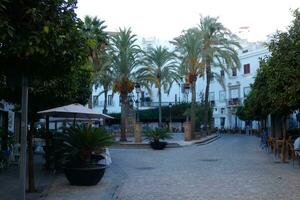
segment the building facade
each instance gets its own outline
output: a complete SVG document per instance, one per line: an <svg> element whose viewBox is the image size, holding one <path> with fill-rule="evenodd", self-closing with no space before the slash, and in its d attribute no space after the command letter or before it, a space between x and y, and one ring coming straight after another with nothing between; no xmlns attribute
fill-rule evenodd
<svg viewBox="0 0 300 200"><path fill-rule="evenodd" d="M224 83L224 88L215 80L211 80L209 99L213 108L213 125L218 128L242 128L248 125L253 128L257 126L255 123L247 124L243 121L239 120L236 114L237 107L241 105L247 95L250 91L250 85L254 82L257 69L259 68L259 60L269 54L268 50L260 44L256 44L242 43L243 49L239 52L239 56L241 64L241 68L239 69L228 70L228 72L221 71L220 68L212 68L214 72L218 73L223 77ZM187 93L183 89L184 82L182 81L178 83L174 82L170 91L168 92L163 90L162 95L162 105L166 107L169 103L173 104L183 102L191 102L191 92ZM157 88L152 88L151 94L149 94L145 91L141 91L138 95L142 102L139 104L141 109L147 109L158 105L158 101ZM119 95L117 93L113 94L110 90L107 97L107 107L108 113L117 113L121 111ZM161 42L155 38L145 39L138 40L142 49L146 50L152 46L161 45L167 46L171 50L175 49L167 42ZM198 77L196 84L196 101L200 102L202 99L205 91L206 81L204 77ZM102 112L104 103L104 96L103 94L98 97L93 99L93 109ZM93 96L97 96L101 92L101 88L96 89L93 90ZM130 95L134 98L132 99L137 99L137 95L135 91Z"/></svg>

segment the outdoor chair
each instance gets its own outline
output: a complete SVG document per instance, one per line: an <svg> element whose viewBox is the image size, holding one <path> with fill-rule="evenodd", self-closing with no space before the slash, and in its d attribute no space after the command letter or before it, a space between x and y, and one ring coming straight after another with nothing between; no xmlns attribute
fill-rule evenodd
<svg viewBox="0 0 300 200"><path fill-rule="evenodd" d="M275 139L275 157L279 157L281 153L282 149L283 147L284 149L284 139Z"/></svg>
<svg viewBox="0 0 300 200"><path fill-rule="evenodd" d="M294 147L294 142L291 140L290 139L287 143L287 146L289 155L293 162L293 166L294 166L294 162L297 158L299 162L300 165L300 158L298 155L297 157L296 151L300 152L300 149L295 150Z"/></svg>

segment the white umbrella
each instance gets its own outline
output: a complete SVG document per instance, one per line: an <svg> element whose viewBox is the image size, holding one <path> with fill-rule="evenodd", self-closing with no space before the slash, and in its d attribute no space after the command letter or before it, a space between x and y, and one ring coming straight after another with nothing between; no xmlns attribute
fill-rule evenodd
<svg viewBox="0 0 300 200"><path fill-rule="evenodd" d="M110 119L114 118L108 115L97 112L82 105L75 103L77 104L72 104L60 107L50 109L42 111L37 112L38 114L46 116L58 117L65 118L73 118L74 120L77 118L81 118L88 119L92 120L96 118L103 118L101 119L112 118Z"/></svg>

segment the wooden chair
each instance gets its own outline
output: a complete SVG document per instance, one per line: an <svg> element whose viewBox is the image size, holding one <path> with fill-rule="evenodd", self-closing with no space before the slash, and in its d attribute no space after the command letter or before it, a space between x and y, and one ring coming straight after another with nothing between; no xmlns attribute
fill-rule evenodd
<svg viewBox="0 0 300 200"><path fill-rule="evenodd" d="M300 163L300 156L299 158L296 154L296 152L300 152L300 149L294 149L294 142L291 140L290 139L287 143L288 153L289 157L291 158L293 162L293 166L294 166L294 162L297 158L299 161L299 165Z"/></svg>

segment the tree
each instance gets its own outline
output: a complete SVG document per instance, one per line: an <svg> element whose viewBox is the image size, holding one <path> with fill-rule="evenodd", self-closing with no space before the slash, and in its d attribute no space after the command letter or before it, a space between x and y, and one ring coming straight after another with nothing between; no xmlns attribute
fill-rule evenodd
<svg viewBox="0 0 300 200"><path fill-rule="evenodd" d="M181 62L179 71L185 76L186 83L191 84L192 100L190 112L192 128L191 130L192 134L192 138L196 137L194 133L195 129L195 122L196 118L195 114L196 110L196 84L197 78L203 76L203 66L201 62L201 45L202 47L200 31L194 28L186 31L178 37L174 39L173 43L176 47L175 51L179 53L177 56Z"/></svg>
<svg viewBox="0 0 300 200"><path fill-rule="evenodd" d="M274 135L278 137L285 136L286 122L286 117L295 110L300 109L300 87L299 83L300 77L300 60L298 54L300 47L300 36L299 32L300 28L300 14L297 9L294 13L295 18L292 23L287 32L279 32L274 35L271 41L268 45L268 48L271 54L260 61L260 69L258 70L256 78L251 91L245 103L245 108L248 112L260 117L265 117L269 114L271 114L273 131Z"/></svg>
<svg viewBox="0 0 300 200"><path fill-rule="evenodd" d="M135 75L134 71L136 67L140 65L142 60L142 52L140 48L136 43L136 35L132 34L131 29L119 29L118 33L112 36L111 50L112 60L112 68L114 77L113 78L113 91L120 93L121 103L121 134L120 141L126 141L126 119L129 101L128 103L128 95L134 88L135 79Z"/></svg>
<svg viewBox="0 0 300 200"><path fill-rule="evenodd" d="M106 22L101 20L96 17L93 18L89 16L85 16L84 20L83 31L87 39L88 53L89 59L93 67L93 83L97 89L101 84L103 86L105 95L105 102L104 106L103 113L107 113L106 104L107 92L111 83L111 79L109 75L110 68L109 63L110 65L110 59L107 53L108 35L105 31L106 26L103 24ZM89 101L89 107L92 107L92 95ZM101 92L98 96L102 94Z"/></svg>
<svg viewBox="0 0 300 200"><path fill-rule="evenodd" d="M11 91L5 94L12 94L8 97L18 97L20 93L21 79L23 79L23 88L25 100L27 95L27 81L34 92L38 92L35 86L38 85L40 89L47 88L42 86L51 84L53 79L57 80L61 77L73 72L86 62L86 41L80 30L82 23L76 16L74 10L76 6L76 1L55 0L51 1L40 1L22 0L18 1L7 0L0 2L0 19L1 23L0 28L0 78L4 84L2 88L7 88ZM32 151L29 151L29 192L35 191L33 175L33 160ZM22 139L26 136L26 123L23 127ZM29 149L31 149L32 134L29 132ZM20 193L22 200L26 197L23 189ZM23 123L26 122L26 112L23 112ZM24 153L26 145L22 144L21 148ZM22 107L27 111L27 104L24 103ZM29 107L29 110L35 111ZM3 96L4 99L8 96Z"/></svg>
<svg viewBox="0 0 300 200"><path fill-rule="evenodd" d="M140 82L144 81L148 82L153 85L158 89L159 105L159 125L162 126L162 111L161 107L162 89L163 89L169 93L171 87L173 83L179 79L179 75L178 75L175 63L173 54L169 52L167 48L160 46L156 46L158 47L152 48L146 53L145 62L145 66L137 70L138 78Z"/></svg>
<svg viewBox="0 0 300 200"><path fill-rule="evenodd" d="M106 114L107 112L107 96L108 92L112 87L113 80L112 59L108 52L104 52L100 54L101 60L101 70L95 72L94 81L93 80L95 88L95 89L103 87L102 88L102 89L96 97L97 99L100 95L104 94L104 102L103 113Z"/></svg>
<svg viewBox="0 0 300 200"><path fill-rule="evenodd" d="M202 61L204 65L206 77L205 102L205 116L204 125L208 135L208 121L209 103L208 99L209 95L209 91L210 83L213 76L216 80L222 84L222 77L218 74L213 71L211 67L217 67L223 70L228 73L228 69L240 68L240 61L236 49L241 47L236 40L235 36L219 22L218 23L218 18L208 17L201 17L200 22L199 29L201 33L201 40L202 46L200 46L201 50L202 57Z"/></svg>

